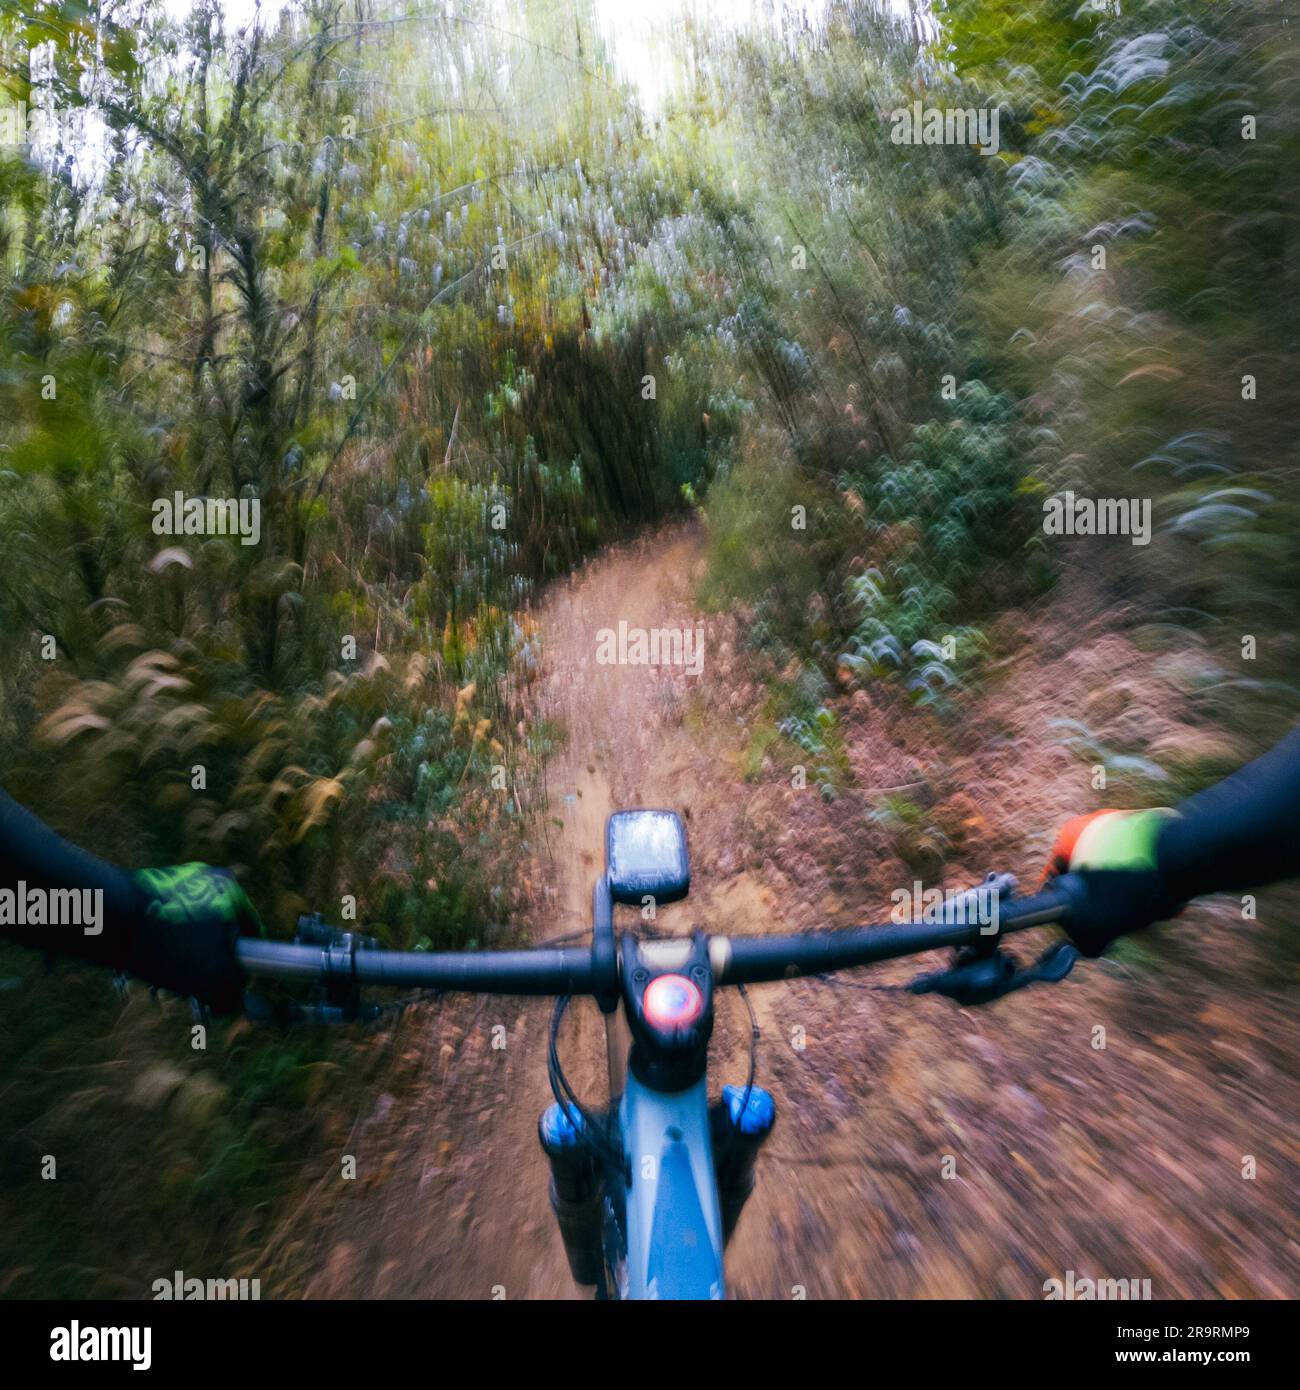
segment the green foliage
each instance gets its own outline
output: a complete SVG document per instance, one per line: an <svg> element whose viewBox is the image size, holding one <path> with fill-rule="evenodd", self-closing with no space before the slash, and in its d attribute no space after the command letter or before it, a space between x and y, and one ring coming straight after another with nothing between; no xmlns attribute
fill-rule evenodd
<svg viewBox="0 0 1300 1390"><path fill-rule="evenodd" d="M716 234L693 191L705 183L690 145L653 139L630 91L614 82L591 16L556 18L534 5L503 26L469 12L412 14L393 27L378 9L302 0L236 34L216 0L197 0L183 18L151 1L99 7L39 2L0 14L0 100L74 113L31 144L0 145L0 615L10 646L0 670L0 766L8 790L82 845L132 867L195 860L232 866L277 935L309 907L337 920L345 897L355 899L359 924L393 946L424 949L512 943L548 732L525 722L541 652L527 610L538 582L565 573L601 543L683 507L729 442L728 414L701 426L712 391L706 268L677 288L664 258ZM195 1267L227 1267L282 1196L276 1165L310 1151L298 1045L271 1039L222 1072L213 1123L195 1136L190 1166L155 1153L139 1172L162 1173L152 1231L143 1217L154 1183L82 1207L105 1212L107 1237L171 1269L179 1204L212 1214L211 1242L186 1254ZM155 504L176 494L259 503L260 540L155 531ZM102 1056L105 1014L60 1015L59 1048ZM109 1287L104 1274L69 1271L49 1248L34 1256L58 1293ZM25 1122L56 1105L59 1090L28 1069L15 1085ZM36 1182L25 1148L6 1155L5 1212ZM96 1100L95 1125L109 1131L132 1120L130 1096L111 1088ZM135 1010L122 1027L133 1065L163 1046ZM34 1009L69 986L24 972ZM0 1065L11 1071L24 1039L0 1035ZM61 1241L77 1228L71 1212L50 1226ZM31 1233L6 1219L15 1250Z"/></svg>
<svg viewBox="0 0 1300 1390"><path fill-rule="evenodd" d="M908 688L926 704L959 683L959 672L973 668L985 641L976 628L955 626L966 615L989 611L1000 589L1004 597L1016 592L1007 582L1035 524L1020 490L1023 454L1012 400L977 381L961 385L952 413L917 426L901 462L883 457L865 469L846 472L840 485L854 496L865 537L864 551L879 557L879 563L850 578L846 589L860 617L839 662L853 670L883 674L892 669L908 673Z"/></svg>
<svg viewBox="0 0 1300 1390"><path fill-rule="evenodd" d="M1267 0L1154 0L1142 5L954 0L914 13L864 0L836 0L820 17L689 27L678 44L684 87L655 114L622 82L590 7L520 3L500 25L471 7L411 9L298 0L239 35L218 4L36 2L0 13L0 98L79 115L32 145L0 146L0 564L0 763L7 789L87 847L133 866L199 859L234 867L275 932L287 933L299 911L356 897L361 923L391 944L421 949L510 942L541 759L559 734L527 720L541 650L527 611L538 587L629 530L693 507L709 531L705 602L733 610L770 691L743 766L753 778L778 745L829 799L850 781L836 696L864 683L945 716L980 672L991 616L1042 591L1054 571L1038 508L1057 491L1153 499L1157 532L1141 581L1173 613L1260 639L1259 667L1217 678L1205 699L1293 700L1285 628L1300 579L1298 281L1288 246L1299 144L1291 26ZM323 1053L281 1042L235 1049L156 1134L159 1180L103 1238L149 1250L148 1229L184 1231L185 1262L201 1267L261 1239L283 1167L321 1136L307 1114ZM133 1006L121 1024L84 972L37 980L27 961L20 1025L0 1033L0 1064L35 1057L11 1092L21 1118L4 1153L5 1211L23 1210L33 1135L50 1113L81 1114L51 1077L83 1049L121 1047L105 1064L162 1067L173 1045ZM1105 765L1134 805L1165 798L1211 774L1211 761L1162 766L1077 724L1061 738L1080 758ZM69 1207L36 1255L30 1221L0 1220L43 1293L117 1292L103 1251L77 1269L56 1249L79 1229ZM889 113L911 104L999 110L999 151L894 143ZM155 503L176 493L260 503L260 542L154 531ZM903 859L928 873L949 848L923 807L893 797L875 811ZM139 1105L121 1086L88 1078L84 1104L107 1131ZM215 1215L206 1237L182 1215L196 1204ZM118 1209L93 1182L85 1210Z"/></svg>
<svg viewBox="0 0 1300 1390"><path fill-rule="evenodd" d="M894 851L904 863L925 879L934 877L941 868L950 844L942 829L935 825L928 812L916 802L903 795L892 793L883 796L870 814L870 819L886 831Z"/></svg>
<svg viewBox="0 0 1300 1390"><path fill-rule="evenodd" d="M736 456L706 506L712 533L710 602L744 604L747 634L783 667L796 653L846 683L895 677L915 701L943 712L979 667L987 616L1050 585L1060 543L1041 534L1038 507L1055 492L1151 500L1156 539L1135 558L1151 597L1231 631L1277 633L1294 609L1300 520L1295 461L1297 279L1286 271L1285 234L1297 137L1289 29L1263 0L1158 0L1145 6L950 2L936 10L936 42L919 46L909 19L854 2L833 7L823 30L780 48L752 35L737 42L738 63L711 78L723 115L712 133L751 196L728 224L735 291L728 338L758 384ZM963 146L894 145L888 113L916 99L931 107L998 107L999 152L988 159ZM1283 691L1290 645L1264 636L1254 689ZM809 534L790 533L789 509L807 507ZM944 376L958 383L958 402L939 399ZM824 505L829 491L847 515L836 519Z"/></svg>
<svg viewBox="0 0 1300 1390"><path fill-rule="evenodd" d="M331 1059L353 1050L347 1036L306 1030L281 1035L255 1032L247 1022L210 1028L205 1051L190 1047L190 1012L184 1001L154 1004L138 985L124 1004L105 972L61 965L42 986L40 961L12 947L0 947L0 974L9 986L0 1020L0 1054L6 1058L7 1122L0 1137L0 1190L4 1197L6 1273L0 1292L10 1297L149 1297L152 1281L178 1268L248 1273L240 1249L261 1249L275 1234L280 1204L296 1190L304 1154L325 1150L329 1139L345 1133L375 1071L355 1055L346 1069ZM56 1156L54 1180L41 1179L44 1154Z"/></svg>

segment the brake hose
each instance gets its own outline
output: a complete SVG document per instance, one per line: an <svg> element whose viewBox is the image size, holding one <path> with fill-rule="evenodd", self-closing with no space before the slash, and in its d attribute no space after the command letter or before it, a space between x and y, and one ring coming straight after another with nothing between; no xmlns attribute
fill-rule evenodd
<svg viewBox="0 0 1300 1390"><path fill-rule="evenodd" d="M548 1047L548 1078L554 1096L570 1124L599 1155L612 1170L620 1173L627 1181L628 1173L626 1157L610 1143L603 1129L582 1105L563 1073L558 1054L558 1041L560 1025L571 1001L570 994L557 997L551 1020Z"/></svg>

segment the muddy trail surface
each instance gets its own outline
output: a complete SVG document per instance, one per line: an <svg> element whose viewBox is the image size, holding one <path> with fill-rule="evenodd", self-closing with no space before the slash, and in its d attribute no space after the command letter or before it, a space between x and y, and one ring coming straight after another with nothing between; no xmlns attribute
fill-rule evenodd
<svg viewBox="0 0 1300 1390"><path fill-rule="evenodd" d="M1050 1278L1150 1279L1152 1296L1295 1296L1300 1290L1300 1249L1285 1212L1300 1169L1299 1056L1286 988L1260 980L1257 943L1221 904L1190 909L1173 933L1126 961L1082 964L1061 987L1033 986L980 1012L880 989L943 963L936 955L830 981L802 980L751 990L761 1032L758 1080L775 1094L779 1122L727 1258L728 1294L741 1297L1041 1297ZM687 818L694 881L689 901L661 910L654 932L758 933L888 919L892 889L913 884L915 863L942 844L941 881L961 887L997 867L1030 878L1060 820L1090 806L1082 773L1053 738L1051 721L1087 704L1091 717L1136 727L1141 740L1207 738L1182 701L1179 668L1113 692L1114 672L1137 669L1135 654L1093 603L1034 613L1036 685L997 682L947 735L860 693L839 702L850 789L830 802L754 748L767 696L737 641L744 616L702 616L690 600L702 563L699 530L679 525L603 555L548 592L536 613L545 656L537 709L566 734L548 769L549 807L539 834L531 931L535 942L587 932L606 815L636 805L674 807ZM578 1298L549 1207L536 1119L550 1100L546 1060L551 1001L447 998L411 1009L385 1038L391 1077L341 1147L357 1159L357 1180L341 1183L334 1167L303 1200L264 1259L265 1286L313 1297ZM704 629L704 671L597 663L597 633L628 627ZM564 1066L580 1097L603 1101L603 1030L594 1003L576 1000L561 1036ZM731 990L720 999L711 1066L713 1088L746 1077L748 1020ZM926 810L926 832L907 841L879 813L882 798L905 794ZM1054 939L1045 929L1017 939L1022 960Z"/></svg>

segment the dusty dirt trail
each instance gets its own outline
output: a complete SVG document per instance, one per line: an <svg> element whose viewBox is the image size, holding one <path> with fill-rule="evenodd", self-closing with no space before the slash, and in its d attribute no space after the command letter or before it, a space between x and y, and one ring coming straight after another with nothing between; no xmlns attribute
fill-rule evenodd
<svg viewBox="0 0 1300 1390"><path fill-rule="evenodd" d="M424 1079L397 1098L387 1096L350 1139L361 1175L320 1255L320 1272L304 1291L308 1296L573 1298L587 1296L572 1283L547 1199L547 1170L536 1139L536 1119L550 1099L545 1065L550 1001L449 1000L409 1011L399 1042ZM698 699L698 676L683 668L597 664L597 633L604 627L695 627L703 622L689 604L690 576L698 561L700 535L691 527L677 527L599 557L575 577L552 588L535 616L543 637L544 668L538 713L564 729L565 744L546 770L550 802L544 852L533 878L544 886L533 914L534 942L589 931L592 882L603 861L604 820L618 807L650 805L678 808L698 826L702 809L735 794L685 727L684 714ZM563 1064L580 1095L599 1103L604 1072L603 1028L593 1003L576 1001L563 1035ZM721 894L709 891L707 878L690 902L661 912L659 930L682 931L716 913L735 922L740 908L767 911L765 896L748 883L732 881Z"/></svg>
<svg viewBox="0 0 1300 1390"><path fill-rule="evenodd" d="M1300 1055L1286 992L1259 984L1254 948L1218 907L1193 907L1142 968L1109 961L1078 968L1067 985L1021 992L981 1012L874 990L940 964L935 956L834 983L800 981L751 991L762 1031L758 1080L776 1095L779 1122L727 1258L728 1293L738 1297L1039 1297L1051 1277L1152 1278L1153 1297L1294 1296L1300 1291L1300 1245L1281 1229L1300 1167L1297 1085ZM548 768L549 821L531 881L542 885L531 923L536 941L586 931L607 813L637 804L677 808L687 817L694 880L690 900L661 911L658 930L749 933L888 919L891 889L913 883L875 815L882 791L905 786L953 836L944 882L967 884L992 867L1029 875L1063 817L1090 806L1081 771L1054 740L1050 720L1097 704L1099 689L1145 664L1111 631L1112 617L1069 610L1033 614L1037 684L991 685L948 732L860 693L840 703L853 785L830 805L768 763L752 782L741 771L765 698L736 652L736 620L701 618L689 604L701 538L680 525L603 555L547 594L536 614L545 645L539 712L563 726L568 740ZM535 1121L550 1099L545 1067L550 1001L448 999L408 1011L391 1040L392 1082L342 1146L358 1158L357 1182L330 1181L320 1229L304 1231L308 1206L264 1287L316 1297L577 1298L550 1210ZM641 627L705 626L705 672L596 664L597 632L622 622ZM1116 720L1147 738L1189 736L1175 684L1126 680ZM580 1000L566 1026L561 1055L579 1095L600 1101L604 1076L603 1033L594 1004ZM720 1004L711 1071L714 1088L745 1076L746 1015L730 990ZM1016 946L1025 957L1049 939L1033 931ZM1242 1156L1254 1156L1258 1177L1242 1181Z"/></svg>

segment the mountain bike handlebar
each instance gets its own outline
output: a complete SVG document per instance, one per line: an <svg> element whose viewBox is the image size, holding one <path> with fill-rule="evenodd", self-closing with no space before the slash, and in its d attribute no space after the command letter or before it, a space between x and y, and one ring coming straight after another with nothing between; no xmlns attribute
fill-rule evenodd
<svg viewBox="0 0 1300 1390"><path fill-rule="evenodd" d="M587 995L597 993L596 971L590 949L543 947L512 951L418 952L291 944L241 937L236 945L240 965L248 974L298 980L512 995ZM976 922L948 920L824 930L766 937L709 937L709 949L716 985L760 983L851 968L946 947L972 946L996 941L1006 933L1068 919L1073 876L1066 875L1040 893L1024 898L1000 899L995 927L991 932Z"/></svg>
<svg viewBox="0 0 1300 1390"><path fill-rule="evenodd" d="M588 994L593 992L590 950L551 948L538 948L512 951L420 952L373 949L359 950L345 959L325 947L239 938L237 952L241 967L250 974L320 982L342 974L361 985L414 987L467 992L524 995Z"/></svg>
<svg viewBox="0 0 1300 1390"><path fill-rule="evenodd" d="M763 937L713 938L724 945L714 948L715 981L720 984L761 983L797 975L819 974L866 965L939 948L969 946L1012 932L1066 920L1069 912L1069 890L1053 887L1031 897L1000 902L996 930L985 932L978 923L945 921L917 924L895 924L815 931L806 933Z"/></svg>

